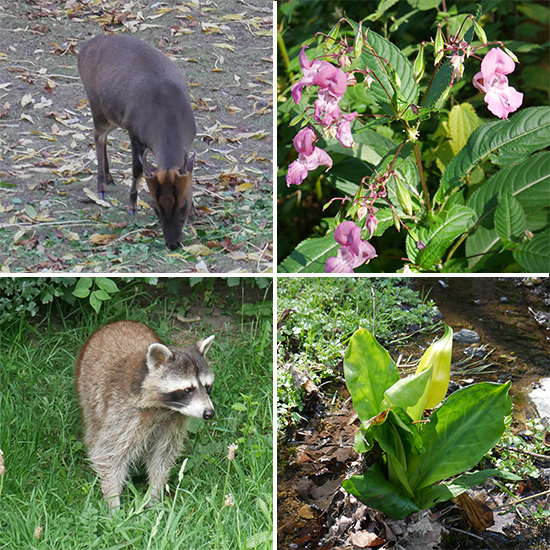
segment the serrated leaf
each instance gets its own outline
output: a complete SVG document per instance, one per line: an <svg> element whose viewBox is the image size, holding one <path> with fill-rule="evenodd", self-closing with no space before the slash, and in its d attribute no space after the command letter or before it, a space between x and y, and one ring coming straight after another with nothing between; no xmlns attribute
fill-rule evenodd
<svg viewBox="0 0 550 550"><path fill-rule="evenodd" d="M520 245L513 253L514 258L522 267L527 273L543 273L548 274L550 271L550 232L547 231L537 235L530 240Z"/></svg>
<svg viewBox="0 0 550 550"><path fill-rule="evenodd" d="M337 255L337 251L340 245L334 239L333 233L332 235L317 239L308 239L300 243L296 248L278 267L278 273L325 273L325 265L329 257Z"/></svg>
<svg viewBox="0 0 550 550"><path fill-rule="evenodd" d="M473 209L460 205L453 205L444 215L442 219L437 221L427 228L422 227L418 228L418 237L426 247L422 250L416 249L416 245L408 236L407 239L412 241L407 248L413 255L412 258L409 254L409 259L424 269L429 269L433 267L435 263L441 259L445 252L451 245L456 238L467 230L476 219L476 215Z"/></svg>
<svg viewBox="0 0 550 550"><path fill-rule="evenodd" d="M475 130L470 136L466 145L448 165L441 179L440 187L435 197L435 201L442 204L451 192L462 184L464 179L476 166L480 162L486 159L488 155L493 154L492 161L498 163L501 158L504 164L521 161L533 152L544 148L550 145L550 107L544 106L527 108L513 115L509 121L496 121L483 125Z"/></svg>
<svg viewBox="0 0 550 550"><path fill-rule="evenodd" d="M525 213L518 200L513 197L509 191L505 191L502 195L495 213L495 227L497 234L502 241L516 241L526 229L526 224Z"/></svg>
<svg viewBox="0 0 550 550"><path fill-rule="evenodd" d="M448 93L452 79L453 72L453 68L450 60L447 60L438 67L431 83L428 89L427 89L421 105L424 109L437 110L442 106L440 104L443 98L445 98Z"/></svg>
<svg viewBox="0 0 550 550"><path fill-rule="evenodd" d="M401 84L398 91L401 99L396 107L401 112L411 103L417 103L418 97L418 88L414 80L412 66L410 62L395 45L373 31L369 28L364 48L359 58L362 69L366 67L375 73L385 89L375 80L371 85L370 90L375 100L383 104L390 104L394 93L391 81L391 71L388 64L393 68ZM358 31L359 26L356 22L349 20L355 32ZM376 53L378 57L374 56L372 50Z"/></svg>
<svg viewBox="0 0 550 550"><path fill-rule="evenodd" d="M494 251L496 246L500 241L495 229L488 229L484 227L478 227L466 240L465 250L468 261L468 266L471 271L476 271L481 264L485 257L489 252Z"/></svg>
<svg viewBox="0 0 550 550"><path fill-rule="evenodd" d="M433 9L439 6L442 0L406 0L412 8L417 9L422 11L425 10Z"/></svg>
<svg viewBox="0 0 550 550"><path fill-rule="evenodd" d="M479 126L478 117L472 105L468 103L453 106L449 114L449 124L450 140L453 151L455 155L466 145L469 137L475 129Z"/></svg>

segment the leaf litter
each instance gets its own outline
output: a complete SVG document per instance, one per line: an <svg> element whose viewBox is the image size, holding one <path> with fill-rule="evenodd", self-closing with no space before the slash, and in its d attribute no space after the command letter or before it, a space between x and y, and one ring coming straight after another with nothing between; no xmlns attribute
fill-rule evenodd
<svg viewBox="0 0 550 550"><path fill-rule="evenodd" d="M264 272L272 270L272 243L273 60L272 45L273 19L271 5L240 0L226 0L222 3L190 1L174 6L166 2L75 0L38 0L30 4L18 0L0 8L3 30L0 40L0 267L3 272L29 271L122 272ZM128 135L120 129L110 134L108 152L116 186L109 188L105 201L97 197L97 171L91 116L76 67L77 52L85 39L100 33L131 33L167 53L186 74L197 125L194 197L196 216L184 230L183 247L174 253L165 248L159 224L151 208L147 187L141 183L138 215L131 217L126 213L131 177L131 153Z"/></svg>

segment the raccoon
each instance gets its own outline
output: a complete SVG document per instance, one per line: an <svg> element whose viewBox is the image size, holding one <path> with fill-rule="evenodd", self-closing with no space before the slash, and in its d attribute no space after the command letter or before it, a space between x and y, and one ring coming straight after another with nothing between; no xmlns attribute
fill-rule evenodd
<svg viewBox="0 0 550 550"><path fill-rule="evenodd" d="M199 341L193 346L184 348L164 345L154 331L140 322L120 321L105 326L94 333L80 351L75 367L76 384L83 413L85 433L84 437L92 467L100 477L102 492L108 504L114 508L120 506L120 495L131 466L144 458L153 501L159 499L170 470L182 449L186 436L189 417L208 419L214 418L214 408L209 396L214 379L213 371L204 358L213 340L213 335Z"/></svg>

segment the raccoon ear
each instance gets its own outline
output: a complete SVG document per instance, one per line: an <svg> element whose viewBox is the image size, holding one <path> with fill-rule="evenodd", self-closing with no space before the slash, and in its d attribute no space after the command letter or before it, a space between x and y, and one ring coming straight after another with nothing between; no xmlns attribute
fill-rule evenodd
<svg viewBox="0 0 550 550"><path fill-rule="evenodd" d="M212 335L208 337L203 339L202 339L196 344L199 351L203 356L206 356L206 354L211 344L215 337L215 335Z"/></svg>
<svg viewBox="0 0 550 550"><path fill-rule="evenodd" d="M147 366L150 371L158 368L173 356L172 352L168 348L162 344L158 343L154 343L149 346L147 354Z"/></svg>

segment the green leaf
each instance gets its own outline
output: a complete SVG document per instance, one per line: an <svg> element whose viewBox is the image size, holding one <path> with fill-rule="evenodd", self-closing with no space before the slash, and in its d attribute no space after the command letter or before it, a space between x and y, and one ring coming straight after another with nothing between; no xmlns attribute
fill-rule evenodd
<svg viewBox="0 0 550 550"><path fill-rule="evenodd" d="M278 267L278 273L324 273L326 261L332 256L336 256L340 245L335 241L333 232L330 235L322 238L310 239L301 242L296 248Z"/></svg>
<svg viewBox="0 0 550 550"><path fill-rule="evenodd" d="M423 269L430 269L442 258L445 252L457 237L467 230L472 224L476 217L474 211L470 208L456 204L443 214L442 219L438 219L428 227L417 227L417 233L419 238L426 247L422 250L418 250L415 243L413 243L411 238L407 235L409 259L418 265Z"/></svg>
<svg viewBox="0 0 550 550"><path fill-rule="evenodd" d="M111 299L111 297L108 293L103 290L96 290L91 293L90 300L91 303L93 299L94 300L103 301L107 301Z"/></svg>
<svg viewBox="0 0 550 550"><path fill-rule="evenodd" d="M96 292L92 292L89 299L90 303L90 304L97 314L100 310L102 305L102 301L97 297Z"/></svg>
<svg viewBox="0 0 550 550"><path fill-rule="evenodd" d="M114 280L106 277L96 277L95 281L98 287L106 292L113 294L119 291L119 290Z"/></svg>
<svg viewBox="0 0 550 550"><path fill-rule="evenodd" d="M497 249L497 245L500 241L495 229L488 229L484 227L478 227L466 240L466 255L468 259L468 266L470 271L474 271L483 264L483 261L488 253L493 252Z"/></svg>
<svg viewBox="0 0 550 550"><path fill-rule="evenodd" d="M446 60L438 67L430 85L426 92L421 105L424 109L437 110L441 107L442 100L447 96L452 79L453 72L453 68L450 60Z"/></svg>
<svg viewBox="0 0 550 550"><path fill-rule="evenodd" d="M526 219L524 210L518 200L513 197L510 191L506 191L502 195L495 213L495 227L497 234L502 241L516 241L526 229Z"/></svg>
<svg viewBox="0 0 550 550"><path fill-rule="evenodd" d="M406 0L412 8L417 9L422 11L427 10L433 9L439 6L442 0Z"/></svg>
<svg viewBox="0 0 550 550"><path fill-rule="evenodd" d="M401 407L409 416L413 421L417 421L421 420L423 411L425 407L433 371L433 366L431 366L419 374L406 377L399 380L384 392L384 396L387 402L391 405Z"/></svg>
<svg viewBox="0 0 550 550"><path fill-rule="evenodd" d="M455 155L465 146L469 137L472 133L479 125L477 115L472 105L468 103L461 103L463 104L453 106L449 114L449 128L451 140L450 140L453 151Z"/></svg>
<svg viewBox="0 0 550 550"><path fill-rule="evenodd" d="M550 107L544 106L527 108L514 114L510 120L497 121L482 125L471 134L466 145L449 164L442 175L440 187L435 197L435 201L442 204L453 190L460 186L467 175L482 161L492 154L491 160L496 163L509 165L513 162L519 162L535 151L542 149L550 145Z"/></svg>
<svg viewBox="0 0 550 550"><path fill-rule="evenodd" d="M550 151L543 151L532 155L529 159L517 165L501 169L494 175L479 189L474 192L467 202L467 206L475 210L480 222L484 221L483 226L493 228L493 215L503 194L507 191L519 202L525 212L531 212L541 208L550 206L550 194L548 190L550 186L550 175L548 169L550 162Z"/></svg>
<svg viewBox="0 0 550 550"><path fill-rule="evenodd" d="M475 466L487 451L497 443L504 430L504 416L511 413L511 400L508 394L511 382L504 384L480 383L462 388L449 396L443 406L433 413L421 434L426 451L418 458L418 463L410 477L410 484L416 492L437 482L467 470Z"/></svg>
<svg viewBox="0 0 550 550"><path fill-rule="evenodd" d="M349 479L342 482L344 489L355 496L366 505L381 511L388 516L397 519L402 519L415 512L419 511L419 508L408 498L403 494L402 490L389 482L384 476L378 464L374 464L365 474L358 476L353 476Z"/></svg>
<svg viewBox="0 0 550 550"><path fill-rule="evenodd" d="M88 277L79 278L74 290L72 293L75 296L79 298L84 298L88 297L90 293L90 289L93 283L92 278Z"/></svg>
<svg viewBox="0 0 550 550"><path fill-rule="evenodd" d="M466 491L471 487L482 484L485 480L491 476L497 476L518 481L522 478L514 474L496 469L486 469L461 475L449 482L431 486L424 488L415 496L414 501L420 509L425 509L430 508L437 504L458 496Z"/></svg>
<svg viewBox="0 0 550 550"><path fill-rule="evenodd" d="M525 272L536 273L546 273L550 272L550 232L546 231L537 235L527 242L520 244L518 248L513 253L514 259L521 265Z"/></svg>
<svg viewBox="0 0 550 550"><path fill-rule="evenodd" d="M344 371L347 387L353 400L354 407L360 419L364 421L374 417L383 410L382 404L384 397L384 392L400 379L399 372L394 362L387 352L377 341L367 329L360 329L351 337L344 360Z"/></svg>
<svg viewBox="0 0 550 550"><path fill-rule="evenodd" d="M372 84L370 90L376 101L385 104L390 104L394 94L393 85L398 88L400 101L397 106L398 112L402 111L411 103L416 103L418 99L418 88L414 80L412 66L410 62L395 45L373 31L369 28L365 47L361 53L359 65L362 69L368 68L376 75L384 87L386 92L376 80ZM397 86L396 80L392 78L388 64L393 68L401 85ZM356 33L359 27L356 22L348 20ZM373 50L377 54L373 56Z"/></svg>

